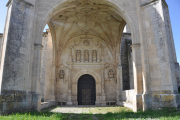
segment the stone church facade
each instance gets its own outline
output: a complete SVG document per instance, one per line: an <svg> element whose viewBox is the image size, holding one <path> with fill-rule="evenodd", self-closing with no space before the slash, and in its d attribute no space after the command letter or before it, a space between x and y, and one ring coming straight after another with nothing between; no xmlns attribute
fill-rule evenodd
<svg viewBox="0 0 180 120"><path fill-rule="evenodd" d="M178 87L180 75L179 64L177 61L168 8L165 0L52 0L9 0L7 5L8 9L5 28L1 45L0 84L0 114L9 113L22 110L38 110L53 105L96 105L100 106L111 105L121 105L131 108L135 111L139 110L158 109L164 107L180 107L180 96L178 93ZM42 31L47 23L50 28L45 32ZM125 26L128 32L123 33Z"/></svg>

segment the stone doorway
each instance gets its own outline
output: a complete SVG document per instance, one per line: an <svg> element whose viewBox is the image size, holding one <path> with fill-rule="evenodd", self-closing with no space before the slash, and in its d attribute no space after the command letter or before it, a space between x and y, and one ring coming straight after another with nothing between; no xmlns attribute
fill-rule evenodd
<svg viewBox="0 0 180 120"><path fill-rule="evenodd" d="M81 76L78 81L78 92L77 90L78 94L78 105L95 105L96 97L96 88L95 79L90 75L86 74L86 75Z"/></svg>

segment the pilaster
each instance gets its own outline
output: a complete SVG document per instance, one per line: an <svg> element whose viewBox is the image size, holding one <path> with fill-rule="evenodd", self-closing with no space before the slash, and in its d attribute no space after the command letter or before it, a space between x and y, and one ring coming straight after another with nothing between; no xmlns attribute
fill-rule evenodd
<svg viewBox="0 0 180 120"><path fill-rule="evenodd" d="M134 86L135 94L133 100L133 111L143 110L142 109L142 100L143 86L142 73L141 58L141 53L140 44L138 43L136 44L134 44L130 47L132 47L133 59L133 66L134 82Z"/></svg>

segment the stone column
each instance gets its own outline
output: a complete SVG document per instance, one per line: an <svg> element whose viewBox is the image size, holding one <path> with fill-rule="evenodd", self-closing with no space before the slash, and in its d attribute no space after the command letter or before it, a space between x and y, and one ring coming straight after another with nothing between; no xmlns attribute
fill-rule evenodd
<svg viewBox="0 0 180 120"><path fill-rule="evenodd" d="M74 47L73 51L74 49L73 54L74 54L73 57L73 62L77 62L76 59L76 48Z"/></svg>
<svg viewBox="0 0 180 120"><path fill-rule="evenodd" d="M84 59L84 49L82 49L81 54L81 61L79 62L84 63L85 62Z"/></svg>
<svg viewBox="0 0 180 120"><path fill-rule="evenodd" d="M133 99L133 110L135 111L142 110L142 101L143 85L142 73L141 58L141 53L140 44L133 44L132 46L133 62L133 67L134 81L134 85L135 95Z"/></svg>
<svg viewBox="0 0 180 120"><path fill-rule="evenodd" d="M101 61L104 62L104 48L105 47L101 46Z"/></svg>
<svg viewBox="0 0 180 120"><path fill-rule="evenodd" d="M117 98L116 99L117 105L120 105L120 99L121 101L120 94L122 90L123 92L123 87L122 74L122 66L118 65L120 66L117 66L117 75L116 73L117 81Z"/></svg>
<svg viewBox="0 0 180 120"><path fill-rule="evenodd" d="M71 77L73 77L71 75L72 71L72 67L70 63L68 70L68 100L67 105L72 105L72 81Z"/></svg>
<svg viewBox="0 0 180 120"><path fill-rule="evenodd" d="M70 51L69 58L69 62L72 62L73 60L72 51L72 47L70 47Z"/></svg>
<svg viewBox="0 0 180 120"><path fill-rule="evenodd" d="M47 102L51 101L49 102L55 101L55 89L54 91L55 85L55 54L53 48L54 46L51 38L51 34L49 30L47 30L48 34L48 38L47 45L46 54L47 54L45 58L43 59L46 59L46 66L45 81L45 89L44 98L46 102Z"/></svg>
<svg viewBox="0 0 180 120"><path fill-rule="evenodd" d="M92 49L89 49L89 61L91 64L92 60Z"/></svg>
<svg viewBox="0 0 180 120"><path fill-rule="evenodd" d="M41 49L43 46L39 43L35 43L34 46L34 54L33 59L34 57L33 61L32 72L31 90L33 95L39 97L37 98L41 98L40 82L40 77L41 61ZM41 109L41 100L38 100L38 105L37 107L39 112Z"/></svg>
<svg viewBox="0 0 180 120"><path fill-rule="evenodd" d="M97 53L97 62L100 62L100 48L98 46Z"/></svg>
<svg viewBox="0 0 180 120"><path fill-rule="evenodd" d="M102 85L102 89L101 100L101 104L102 106L106 105L106 100L105 87L105 67L102 71L101 77L102 79L101 83L102 81L101 87Z"/></svg>
<svg viewBox="0 0 180 120"><path fill-rule="evenodd" d="M36 90L32 95L31 86L30 71L32 70L31 65L31 49L32 49L31 45L34 45L34 40L30 39L30 35L32 31L31 29L31 25L33 20L32 11L33 13L34 6L31 4L25 1L17 0L11 0L13 1L9 1L7 5L8 7L7 17L6 22L4 36L4 40L1 60L0 83L0 94L1 92L0 97L1 99L1 96L6 99L0 100L0 114L5 113L3 114L10 113L16 111L16 112L26 110L32 110L30 109L38 110L38 105L40 98Z"/></svg>

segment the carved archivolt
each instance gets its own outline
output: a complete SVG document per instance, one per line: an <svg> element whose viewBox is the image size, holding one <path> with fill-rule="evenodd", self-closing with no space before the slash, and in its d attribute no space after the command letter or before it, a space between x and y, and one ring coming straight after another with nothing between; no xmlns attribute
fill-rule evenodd
<svg viewBox="0 0 180 120"><path fill-rule="evenodd" d="M89 74L89 75L93 76L96 82L97 83L101 82L101 78L100 75L92 70L81 70L79 71L75 74L74 75L73 79L74 77L73 81L74 79L74 83L77 83L80 77L85 74Z"/></svg>

